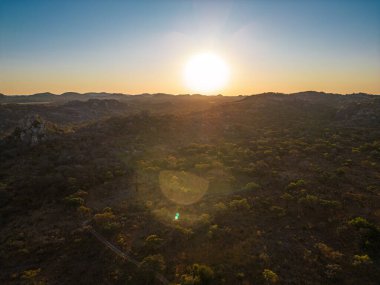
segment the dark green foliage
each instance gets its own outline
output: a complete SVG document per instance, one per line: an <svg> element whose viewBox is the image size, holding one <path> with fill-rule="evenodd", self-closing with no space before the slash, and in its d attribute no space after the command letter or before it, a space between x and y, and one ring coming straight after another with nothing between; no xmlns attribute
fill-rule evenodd
<svg viewBox="0 0 380 285"><path fill-rule="evenodd" d="M194 264L188 269L188 273L181 276L181 285L207 285L211 283L214 278L214 272L209 266L201 264Z"/></svg>
<svg viewBox="0 0 380 285"><path fill-rule="evenodd" d="M361 237L361 245L364 250L368 253L370 257L376 260L380 260L380 231L379 227L378 227L373 224L369 222L364 218L360 217L357 217L347 222L358 229Z"/></svg>

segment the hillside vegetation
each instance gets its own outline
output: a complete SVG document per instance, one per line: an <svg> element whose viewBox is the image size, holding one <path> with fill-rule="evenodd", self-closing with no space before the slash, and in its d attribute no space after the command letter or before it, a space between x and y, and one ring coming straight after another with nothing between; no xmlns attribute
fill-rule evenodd
<svg viewBox="0 0 380 285"><path fill-rule="evenodd" d="M28 105L4 104L0 106L1 125L0 162L0 284L164 284L167 279L170 284L377 284L380 279L380 103L379 97L362 94L342 95L308 92L288 95L271 93L253 96L225 97L150 95L128 99L73 101L50 105ZM39 130L37 139L25 139L27 132L25 126ZM124 258L104 243L102 238L124 253ZM26 118L32 122L20 124Z"/></svg>

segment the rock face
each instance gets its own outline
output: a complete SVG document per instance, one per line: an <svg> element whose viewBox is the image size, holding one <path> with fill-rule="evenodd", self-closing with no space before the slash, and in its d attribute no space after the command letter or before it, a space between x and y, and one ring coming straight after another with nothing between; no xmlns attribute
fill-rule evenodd
<svg viewBox="0 0 380 285"><path fill-rule="evenodd" d="M29 116L22 120L19 125L14 132L14 138L22 143L27 145L34 146L47 139L48 137L48 129L46 123L42 120L40 116L35 115L33 116Z"/></svg>

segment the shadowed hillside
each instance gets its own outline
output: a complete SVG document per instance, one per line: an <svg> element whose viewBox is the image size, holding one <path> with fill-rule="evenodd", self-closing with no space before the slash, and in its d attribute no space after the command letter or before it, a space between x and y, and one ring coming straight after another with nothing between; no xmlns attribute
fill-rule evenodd
<svg viewBox="0 0 380 285"><path fill-rule="evenodd" d="M254 96L220 97L153 95L132 96L126 101L92 99L84 102L73 101L58 105L22 105L8 104L0 106L0 113L4 137L0 146L0 268L0 284L162 284L168 281L174 284L375 284L379 281L380 250L380 183L380 100L375 96L360 94L344 95L304 92L289 95L269 93ZM32 113L40 115L36 132L45 138L32 144L18 144L14 142L21 130L17 122ZM52 135L45 137L41 126L51 126Z"/></svg>

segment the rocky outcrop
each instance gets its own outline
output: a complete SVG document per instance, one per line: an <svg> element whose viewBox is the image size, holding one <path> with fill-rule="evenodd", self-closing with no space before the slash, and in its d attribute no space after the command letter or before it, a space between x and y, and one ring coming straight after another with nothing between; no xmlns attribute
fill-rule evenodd
<svg viewBox="0 0 380 285"><path fill-rule="evenodd" d="M50 123L45 121L38 115L32 115L34 116L29 116L24 119L20 121L19 126L15 130L12 135L13 140L29 146L34 146L52 137L59 130L56 126Z"/></svg>

